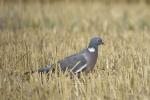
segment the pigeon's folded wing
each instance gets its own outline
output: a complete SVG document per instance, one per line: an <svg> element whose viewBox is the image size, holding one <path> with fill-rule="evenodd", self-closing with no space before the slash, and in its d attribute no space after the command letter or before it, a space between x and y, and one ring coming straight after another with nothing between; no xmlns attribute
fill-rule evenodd
<svg viewBox="0 0 150 100"><path fill-rule="evenodd" d="M87 60L85 59L84 55L80 54L76 54L65 58L62 60L58 61L58 63L59 63L62 70L64 71L68 69L73 72L76 73L80 72L81 71L85 68L86 68L87 64Z"/></svg>

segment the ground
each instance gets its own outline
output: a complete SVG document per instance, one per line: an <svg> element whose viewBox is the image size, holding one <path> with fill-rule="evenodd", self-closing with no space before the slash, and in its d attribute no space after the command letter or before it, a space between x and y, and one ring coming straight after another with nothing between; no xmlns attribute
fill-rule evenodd
<svg viewBox="0 0 150 100"><path fill-rule="evenodd" d="M144 4L105 4L97 2L89 2L65 3L61 2L50 4L52 3L46 3L42 4L38 3L21 4L23 3L1 4L0 9L0 96L2 100L48 100L119 100L148 100L150 97L150 34L150 10L148 5ZM99 56L94 70L86 75L84 73L79 80L77 77L71 79L68 74L59 73L59 75L55 73L49 75L39 76L39 74L27 76L31 78L26 79L23 73L30 70L34 70L42 66L52 63L54 63L58 60L80 51L88 45L90 39L95 36L99 36L103 38L105 45L99 48Z"/></svg>

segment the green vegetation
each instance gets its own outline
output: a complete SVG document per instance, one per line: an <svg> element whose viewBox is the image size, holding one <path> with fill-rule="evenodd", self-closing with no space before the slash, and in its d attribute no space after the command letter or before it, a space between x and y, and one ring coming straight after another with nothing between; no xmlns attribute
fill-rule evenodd
<svg viewBox="0 0 150 100"><path fill-rule="evenodd" d="M150 7L144 4L114 4L108 5L96 2L94 3L79 3L81 2L73 3L59 3L49 4L47 3L41 4L37 2L36 3L22 4L23 3L15 4L5 4L1 3L0 6L0 99L3 100L65 100L148 100L150 97L150 19ZM22 73L31 70L35 70L40 66L44 66L50 63L53 63L62 58L79 51L83 48L86 47L91 37L100 36L105 40L105 46L102 45L97 63L93 71L86 75L82 74L80 79L76 78L70 79L69 75L60 73L58 76L56 73L40 77L36 72L35 75L30 75L30 79L26 80Z"/></svg>

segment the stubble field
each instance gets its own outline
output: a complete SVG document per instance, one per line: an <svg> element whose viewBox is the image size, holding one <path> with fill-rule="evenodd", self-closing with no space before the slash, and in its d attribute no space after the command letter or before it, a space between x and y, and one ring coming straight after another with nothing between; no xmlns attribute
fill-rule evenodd
<svg viewBox="0 0 150 100"><path fill-rule="evenodd" d="M81 3L63 3L43 4L37 3L21 4L0 4L0 99L3 100L149 100L150 96L150 19L150 7L144 4L112 4L108 5L96 2L94 3ZM30 79L26 79L23 73L30 70L34 70L40 67L51 63L55 63L56 61L79 51L88 46L90 38L98 35L104 39L105 45L99 48L99 57L94 70L86 75L82 74L80 80L76 77L72 79L68 75L60 73L61 74L54 73L47 76L46 75L41 78L39 75L30 75Z"/></svg>

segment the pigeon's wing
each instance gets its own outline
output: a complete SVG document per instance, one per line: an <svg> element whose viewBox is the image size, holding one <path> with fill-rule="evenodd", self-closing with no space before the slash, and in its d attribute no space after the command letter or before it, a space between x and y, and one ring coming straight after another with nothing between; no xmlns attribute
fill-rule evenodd
<svg viewBox="0 0 150 100"><path fill-rule="evenodd" d="M62 60L58 61L58 63L59 63L62 70L64 71L68 69L73 72L76 73L80 72L81 71L85 68L86 68L87 64L87 61L85 57L83 56L85 55L80 54L76 54L65 58Z"/></svg>

